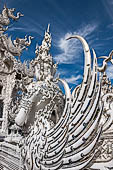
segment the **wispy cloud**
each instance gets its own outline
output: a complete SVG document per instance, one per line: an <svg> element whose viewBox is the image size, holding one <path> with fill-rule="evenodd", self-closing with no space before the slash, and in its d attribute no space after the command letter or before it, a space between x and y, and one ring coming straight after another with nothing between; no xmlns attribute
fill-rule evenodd
<svg viewBox="0 0 113 170"><path fill-rule="evenodd" d="M45 28L43 28L43 26L35 21L36 20L30 17L27 18L26 16L26 21L25 19L23 24L24 28L24 31L31 32L35 33L42 36L44 34Z"/></svg>
<svg viewBox="0 0 113 170"><path fill-rule="evenodd" d="M66 70L65 67L62 69L58 69L56 73L56 75L63 76L65 76L69 74L69 70Z"/></svg>
<svg viewBox="0 0 113 170"><path fill-rule="evenodd" d="M20 30L24 30L24 28L22 27L9 27L8 31L15 31Z"/></svg>
<svg viewBox="0 0 113 170"><path fill-rule="evenodd" d="M73 39L68 41L65 39L71 36L76 34L81 36L87 39L88 40L90 40L90 37L92 34L97 28L97 24L93 24L89 25L91 24L87 25L78 30L73 32L69 32L64 35L64 37L60 38L60 40L58 42L58 47L61 51L61 53L56 56L55 55L55 60L60 63L72 63L74 60L79 58L81 49L82 49L82 47L79 41L75 39Z"/></svg>
<svg viewBox="0 0 113 170"><path fill-rule="evenodd" d="M64 79L69 83L73 84L78 85L80 81L81 78L82 80L82 76L80 75L76 76L76 78L73 74L71 77L67 78Z"/></svg>
<svg viewBox="0 0 113 170"><path fill-rule="evenodd" d="M102 2L104 7L106 10L106 11L111 19L113 20L113 0L104 0L106 1L101 0L101 2ZM104 9L104 11L105 11L105 10Z"/></svg>
<svg viewBox="0 0 113 170"><path fill-rule="evenodd" d="M113 0L110 0L109 2L112 6L113 4Z"/></svg>
<svg viewBox="0 0 113 170"><path fill-rule="evenodd" d="M17 26L16 23L11 24L10 26L9 24L9 28L8 31L10 32L11 31L15 31L19 30L24 32L25 33L34 33L42 36L44 33L44 28L39 24L35 22L36 21L30 18L25 17L28 19L24 20L21 20L21 21Z"/></svg>

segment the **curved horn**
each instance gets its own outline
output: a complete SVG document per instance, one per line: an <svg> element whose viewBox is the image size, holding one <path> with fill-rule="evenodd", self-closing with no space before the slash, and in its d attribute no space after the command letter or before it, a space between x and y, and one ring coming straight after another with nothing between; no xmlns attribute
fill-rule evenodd
<svg viewBox="0 0 113 170"><path fill-rule="evenodd" d="M67 98L71 98L71 94L70 89L66 81L61 79L58 80L63 84L65 91L66 96Z"/></svg>
<svg viewBox="0 0 113 170"><path fill-rule="evenodd" d="M70 114L70 110L71 98L71 94L70 89L66 81L61 79L58 79L58 81L59 81L63 84L66 96L65 105L62 115L58 123L56 124L54 128L50 129L48 132L48 137L53 138L54 134L55 136L57 131L58 132L61 133L62 129L63 126L68 125L69 118ZM65 122L64 120L65 117Z"/></svg>
<svg viewBox="0 0 113 170"><path fill-rule="evenodd" d="M6 4L4 4L4 9L7 9Z"/></svg>
<svg viewBox="0 0 113 170"><path fill-rule="evenodd" d="M48 26L47 31L49 34L50 25L49 23Z"/></svg>
<svg viewBox="0 0 113 170"><path fill-rule="evenodd" d="M91 57L90 50L88 44L84 38L78 35L73 35L75 36L72 36L66 39L67 40L74 38L78 39L78 41L79 39L82 44L84 49L85 59L85 65L91 65Z"/></svg>
<svg viewBox="0 0 113 170"><path fill-rule="evenodd" d="M75 38L79 40L80 40L81 44L82 43L84 51L85 59L84 71L84 75L83 82L86 83L87 83L88 80L91 74L91 57L90 50L88 44L84 38L78 35L75 35L70 37L66 40L72 39L70 38Z"/></svg>
<svg viewBox="0 0 113 170"><path fill-rule="evenodd" d="M96 53L94 49L92 49L93 55L96 60Z"/></svg>

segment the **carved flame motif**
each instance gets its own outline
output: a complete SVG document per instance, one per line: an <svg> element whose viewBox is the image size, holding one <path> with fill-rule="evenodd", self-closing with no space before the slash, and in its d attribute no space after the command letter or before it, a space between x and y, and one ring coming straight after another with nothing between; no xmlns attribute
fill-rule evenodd
<svg viewBox="0 0 113 170"><path fill-rule="evenodd" d="M37 60L38 64L38 68L36 71L36 75L38 71L38 77L41 75L39 74L47 76L42 79L37 79L41 82L37 82L35 86L37 86L37 90L35 91L31 87L31 92L24 100L24 105L21 105L20 111L15 120L17 125L22 126L27 118L28 120L31 113L33 115L32 111L28 110L28 104L32 106L34 102L37 108L35 112L35 120L32 125L30 131L29 135L24 139L22 150L22 156L24 160L26 169L51 169L49 170L58 169L65 169L70 170L77 169L81 169L87 166L91 161L95 155L95 149L101 133L101 127L99 124L102 112L102 106L99 106L99 101L101 90L101 85L97 81L97 64L96 57L94 52L93 72L91 74L91 60L90 51L87 42L80 36L76 35L75 38L79 39L82 43L84 48L85 58L85 65L84 76L83 81L80 87L78 93L76 97L72 97L70 90L67 83L63 80L59 79L64 86L66 94L64 110L61 115L59 120L54 127L51 127L50 115L51 115L54 108L54 100L50 97L52 93L55 93L55 90L53 80L55 79L49 79L48 75L52 74L50 70L46 75L46 68L52 67L53 64L49 65L52 59L48 52L49 49L46 48L46 39L43 40L44 45L38 48L42 50L38 54ZM44 64L46 57L46 67ZM48 93L43 89L48 89ZM43 87L44 83L46 85ZM40 69L41 73L39 73ZM40 66L43 65L43 67Z"/></svg>
<svg viewBox="0 0 113 170"><path fill-rule="evenodd" d="M1 98L6 98L1 102L4 103L3 116L0 120L2 122L0 134L0 167L3 170L4 166L7 170L61 170L89 170L98 169L102 170L107 168L109 169L112 167L111 162L113 159L112 153L113 149L111 145L113 144L113 117L112 113L113 109L113 89L108 80L108 87L106 84L105 73L101 76L97 71L104 72L108 61L112 61L112 51L108 57L104 57L103 66L98 68L96 54L93 49L93 68L91 68L91 56L89 47L85 39L77 34L67 39L75 38L79 40L83 45L85 60L83 82L72 91L72 94L66 81L55 76L57 65L54 63L52 55L50 54L51 42L51 35L49 31L49 24L46 32L45 30L44 38L40 46L36 45L35 55L36 54L35 59L30 62L28 67L26 61L22 64L20 60L16 60L15 56L20 57L23 49L26 49L31 43L32 36L21 38L17 38L12 42L11 38L3 34L0 35L0 60L7 68L7 73L2 71L0 74L3 77L0 84L1 86L5 86L5 88L1 87ZM9 18L16 20L18 17L13 16L14 9L9 9L5 5L0 17L4 18L7 13L7 23L2 25L9 25ZM64 86L65 96L59 86L59 82Z"/></svg>

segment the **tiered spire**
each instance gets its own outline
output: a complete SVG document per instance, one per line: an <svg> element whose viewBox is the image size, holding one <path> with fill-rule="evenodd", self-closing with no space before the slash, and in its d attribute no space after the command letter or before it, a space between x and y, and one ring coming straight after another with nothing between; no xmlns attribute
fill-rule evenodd
<svg viewBox="0 0 113 170"><path fill-rule="evenodd" d="M54 75L56 71L56 66L57 68L56 64L54 64L52 56L49 52L51 47L51 35L49 31L50 27L49 23L48 26L47 31L45 31L44 40L43 38L42 45L40 46L36 45L36 49L35 51L36 57L34 61L33 61L35 68L35 72L37 80L41 81L48 80L52 80Z"/></svg>

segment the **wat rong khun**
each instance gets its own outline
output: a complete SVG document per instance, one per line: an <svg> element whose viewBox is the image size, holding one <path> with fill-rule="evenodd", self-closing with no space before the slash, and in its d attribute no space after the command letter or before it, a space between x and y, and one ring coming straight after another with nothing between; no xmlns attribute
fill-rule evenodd
<svg viewBox="0 0 113 170"><path fill-rule="evenodd" d="M17 38L13 40L5 33L8 29L11 21L16 21L24 15L19 12L14 14L15 8L8 9L5 4L0 16L0 170L113 170L113 87L109 79L106 74L107 63L109 62L113 63L112 54L113 56L113 52L112 50L108 56L101 56L103 60L101 68L98 66L96 54L94 50L91 59L90 49L85 39L79 35L75 35L67 39L77 38L83 46L85 63L84 66L84 73L82 83L71 92L69 87L66 81L55 75L57 69L57 65L53 60L51 53L50 55L51 41L51 36L49 26L45 32L44 37L40 46L36 45L35 54L35 58L28 63L26 61L22 63L20 59L23 51L29 47L33 40L33 36L26 36L23 38ZM59 88L59 83L64 87L65 93ZM91 66L91 60L93 60L93 65Z"/></svg>

